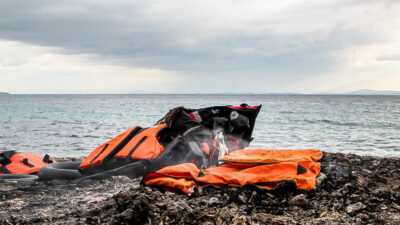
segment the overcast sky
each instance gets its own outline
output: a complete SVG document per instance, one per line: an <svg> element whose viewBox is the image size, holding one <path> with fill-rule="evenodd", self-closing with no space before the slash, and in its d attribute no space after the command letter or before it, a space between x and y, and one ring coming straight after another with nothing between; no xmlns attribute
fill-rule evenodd
<svg viewBox="0 0 400 225"><path fill-rule="evenodd" d="M361 89L400 90L400 1L369 0L303 1L281 0L277 1L253 0L190 1L178 0L174 1L94 0L77 1L47 0L0 0L0 91L15 93L123 93L139 91L179 93L196 92L300 92L304 93L323 92L341 92Z"/></svg>

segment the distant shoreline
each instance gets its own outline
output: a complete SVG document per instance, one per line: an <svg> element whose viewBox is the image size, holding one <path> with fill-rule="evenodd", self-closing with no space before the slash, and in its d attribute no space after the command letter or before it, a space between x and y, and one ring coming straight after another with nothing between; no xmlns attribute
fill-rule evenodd
<svg viewBox="0 0 400 225"><path fill-rule="evenodd" d="M364 95L373 96L381 96L385 95L392 96L400 95L400 91L388 90L380 90L363 89L359 90L345 92L319 92L307 93L285 92L216 92L212 93L212 92L208 93L204 92L203 93L197 92L182 92L178 93L168 92L146 91L136 90L138 91L131 91L124 93L28 93L12 94L13 95L319 95L323 95L334 96L338 95L343 96L366 96ZM10 95L12 93L4 92L0 92L0 95Z"/></svg>
<svg viewBox="0 0 400 225"><path fill-rule="evenodd" d="M217 95L221 96L226 95L244 95L273 96L400 96L400 92L398 93L392 93L362 94L340 93L313 93L309 94L305 93L47 93L33 94L27 93L15 94L0 92L0 95L6 95L6 96L10 95L14 96L23 95L56 95L54 96L61 95Z"/></svg>

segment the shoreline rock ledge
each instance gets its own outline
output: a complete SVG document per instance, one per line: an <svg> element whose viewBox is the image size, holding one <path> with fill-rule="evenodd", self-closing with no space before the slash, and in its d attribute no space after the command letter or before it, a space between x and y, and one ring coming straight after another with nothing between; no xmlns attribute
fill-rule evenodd
<svg viewBox="0 0 400 225"><path fill-rule="evenodd" d="M321 161L323 174L319 178L317 188L309 192L296 190L292 185L288 184L272 191L263 191L251 186L238 188L234 187L215 188L209 187L199 190L192 196L161 192L153 188L141 185L139 179L132 180L125 177L116 177L99 181L85 181L80 183L69 181L35 182L31 183L17 182L0 182L0 224L369 224L400 224L400 158L385 158L335 153L324 153L324 157Z"/></svg>

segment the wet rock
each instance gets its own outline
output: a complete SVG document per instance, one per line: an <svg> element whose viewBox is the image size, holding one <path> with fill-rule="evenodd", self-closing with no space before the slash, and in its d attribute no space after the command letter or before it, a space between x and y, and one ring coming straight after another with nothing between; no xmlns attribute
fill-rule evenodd
<svg viewBox="0 0 400 225"><path fill-rule="evenodd" d="M238 199L239 199L241 203L246 203L248 199L244 194L240 194L238 197Z"/></svg>
<svg viewBox="0 0 400 225"><path fill-rule="evenodd" d="M316 181L316 185L317 187L322 184L322 183L327 177L324 173L320 173L317 177Z"/></svg>
<svg viewBox="0 0 400 225"><path fill-rule="evenodd" d="M352 204L346 207L346 212L349 214L353 214L353 213L362 209L366 208L366 207L363 203L359 202L358 202L354 204Z"/></svg>
<svg viewBox="0 0 400 225"><path fill-rule="evenodd" d="M304 205L307 205L308 204L308 200L306 198L305 194L302 194L298 195L294 197L290 200L291 204L300 206Z"/></svg>
<svg viewBox="0 0 400 225"><path fill-rule="evenodd" d="M213 197L209 199L208 203L211 204L216 204L220 203L219 199L215 197Z"/></svg>

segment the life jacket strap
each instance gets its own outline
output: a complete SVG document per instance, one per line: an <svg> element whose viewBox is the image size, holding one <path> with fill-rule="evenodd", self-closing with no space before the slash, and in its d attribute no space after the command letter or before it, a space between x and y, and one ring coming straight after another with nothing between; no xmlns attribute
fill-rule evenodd
<svg viewBox="0 0 400 225"><path fill-rule="evenodd" d="M35 167L34 165L29 163L27 158L24 158L21 162L25 165L32 168Z"/></svg>
<svg viewBox="0 0 400 225"><path fill-rule="evenodd" d="M4 152L0 152L0 164L2 165L6 165L10 163L11 163L11 157L15 154L17 153L14 151L2 151Z"/></svg>
<svg viewBox="0 0 400 225"><path fill-rule="evenodd" d="M49 163L47 164L53 163L53 161L48 154L45 154L44 158L43 159L44 164L45 163Z"/></svg>
<svg viewBox="0 0 400 225"><path fill-rule="evenodd" d="M11 172L5 167L7 166L0 166L0 174L11 174Z"/></svg>
<svg viewBox="0 0 400 225"><path fill-rule="evenodd" d="M146 140L148 136L143 136L139 141L130 151L127 156L129 158L130 158L137 148Z"/></svg>

